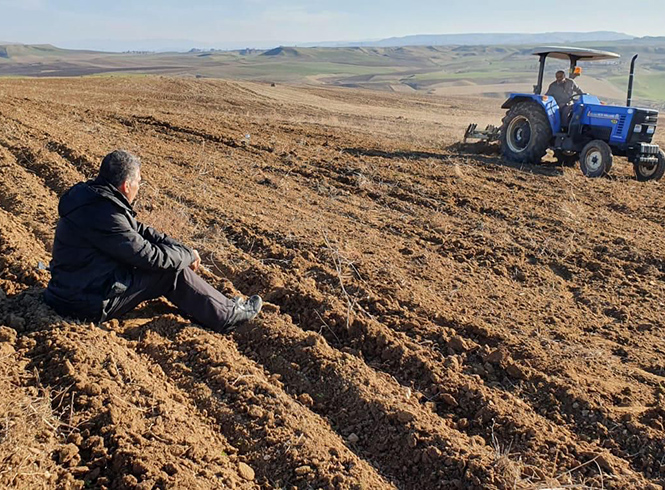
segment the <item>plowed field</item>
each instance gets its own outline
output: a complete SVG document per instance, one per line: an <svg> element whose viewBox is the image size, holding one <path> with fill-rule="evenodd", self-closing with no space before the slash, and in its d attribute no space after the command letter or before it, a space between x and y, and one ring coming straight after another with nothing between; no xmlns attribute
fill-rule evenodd
<svg viewBox="0 0 665 490"><path fill-rule="evenodd" d="M586 180L578 170L553 165L512 167L491 151L476 155L455 144L467 122L498 123L501 115L496 100L457 99L235 82L130 77L101 79L1 80L0 90L0 486L23 488L474 488L661 488L665 481L665 266L664 183L637 183L627 162L617 159L611 178ZM73 184L95 175L103 155L120 146L142 156L144 185L136 205L140 219L201 250L207 279L227 294L260 294L268 301L260 317L227 336L209 332L183 318L165 299L147 303L125 318L98 325L78 323L55 315L40 300L50 274L37 263L48 264L60 194Z"/></svg>

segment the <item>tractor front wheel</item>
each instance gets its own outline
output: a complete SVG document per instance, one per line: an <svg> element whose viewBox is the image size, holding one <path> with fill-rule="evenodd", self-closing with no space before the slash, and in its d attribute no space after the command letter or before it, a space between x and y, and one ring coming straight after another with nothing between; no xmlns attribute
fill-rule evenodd
<svg viewBox="0 0 665 490"><path fill-rule="evenodd" d="M658 150L658 163L649 165L643 163L637 162L634 163L634 168L637 180L639 181L660 180L665 173L665 152L662 150Z"/></svg>
<svg viewBox="0 0 665 490"><path fill-rule="evenodd" d="M591 178L601 177L609 173L612 167L613 158L611 149L605 141L599 140L593 140L586 145L580 154L580 167L584 175Z"/></svg>
<svg viewBox="0 0 665 490"><path fill-rule="evenodd" d="M511 107L504 118L501 133L501 146L503 156L510 161L520 163L540 163L548 148L552 137L552 130L548 119L543 109L534 102L520 102Z"/></svg>

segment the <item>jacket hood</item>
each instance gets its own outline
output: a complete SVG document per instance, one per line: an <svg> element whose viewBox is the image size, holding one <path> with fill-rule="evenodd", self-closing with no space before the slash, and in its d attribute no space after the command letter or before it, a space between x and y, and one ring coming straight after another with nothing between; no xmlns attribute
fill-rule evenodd
<svg viewBox="0 0 665 490"><path fill-rule="evenodd" d="M131 205L122 193L118 190L104 178L98 177L96 179L78 183L64 193L59 202L58 211L60 216L64 217L78 209L104 199L112 202L117 206L135 216L136 214Z"/></svg>

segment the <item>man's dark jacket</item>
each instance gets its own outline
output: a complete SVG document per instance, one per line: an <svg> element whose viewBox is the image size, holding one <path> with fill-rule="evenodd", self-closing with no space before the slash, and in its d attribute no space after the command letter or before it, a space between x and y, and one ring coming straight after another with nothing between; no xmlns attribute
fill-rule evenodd
<svg viewBox="0 0 665 490"><path fill-rule="evenodd" d="M103 309L111 298L123 295L131 285L134 277L147 271L179 271L189 266L194 260L193 250L135 220L136 214L129 202L115 187L99 176L96 180L76 184L61 197L58 209L60 217L56 230L51 263L51 279L44 294L45 301L60 314L95 321L102 319L104 315Z"/></svg>

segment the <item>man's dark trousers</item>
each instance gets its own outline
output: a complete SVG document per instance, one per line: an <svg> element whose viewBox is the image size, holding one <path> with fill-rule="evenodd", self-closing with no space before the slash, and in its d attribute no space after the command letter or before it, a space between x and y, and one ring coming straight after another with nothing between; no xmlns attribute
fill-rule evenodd
<svg viewBox="0 0 665 490"><path fill-rule="evenodd" d="M234 302L215 289L191 269L187 268L180 271L151 272L147 271L135 271L131 284L125 293L120 296L110 299L104 310L103 320L119 317L133 309L144 301L164 296L175 305L184 313L202 325L214 331L223 332L228 321L233 311Z"/></svg>

